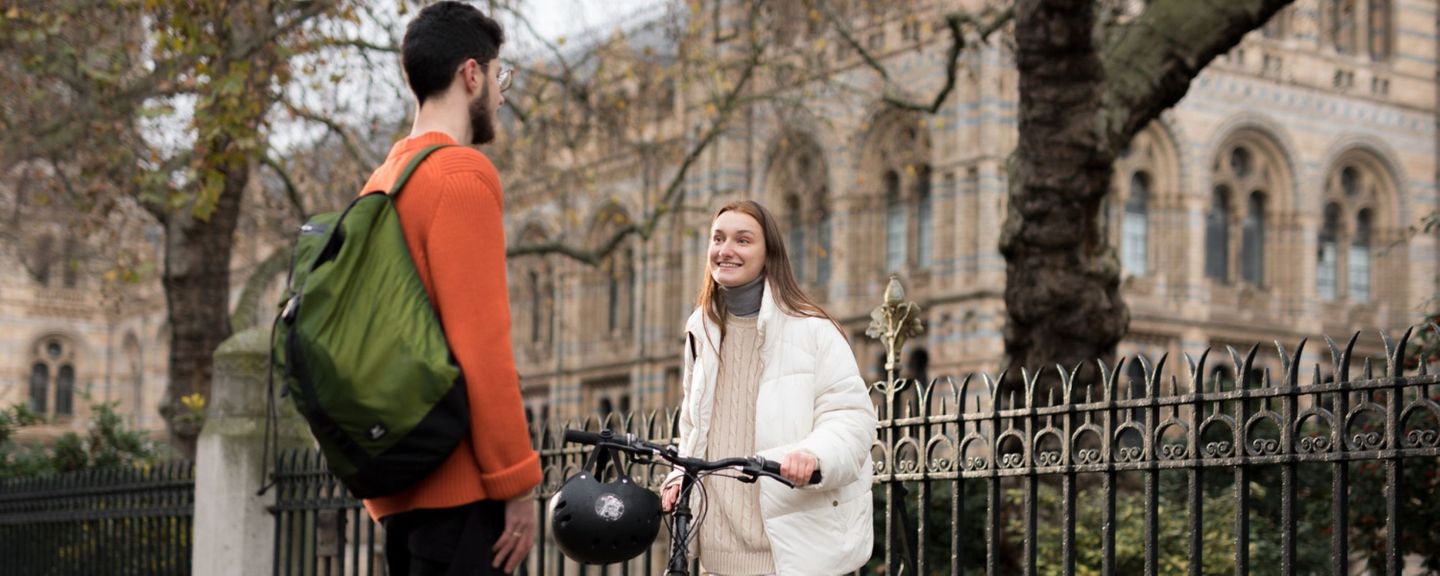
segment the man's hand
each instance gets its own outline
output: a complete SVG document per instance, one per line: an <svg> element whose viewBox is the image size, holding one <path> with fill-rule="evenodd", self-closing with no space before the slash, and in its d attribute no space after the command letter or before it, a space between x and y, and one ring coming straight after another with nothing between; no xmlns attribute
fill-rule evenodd
<svg viewBox="0 0 1440 576"><path fill-rule="evenodd" d="M781 462L781 475L792 483L798 488L809 484L812 473L819 467L818 459L808 452L802 451L787 453Z"/></svg>
<svg viewBox="0 0 1440 576"><path fill-rule="evenodd" d="M535 502L529 493L506 502L504 532L497 541L492 549L494 557L492 567L501 569L506 573L511 573L525 560L534 544L536 519Z"/></svg>

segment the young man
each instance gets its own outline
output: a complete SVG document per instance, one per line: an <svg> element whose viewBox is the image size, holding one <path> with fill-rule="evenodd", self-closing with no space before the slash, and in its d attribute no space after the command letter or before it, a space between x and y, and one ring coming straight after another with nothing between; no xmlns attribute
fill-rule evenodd
<svg viewBox="0 0 1440 576"><path fill-rule="evenodd" d="M412 488L398 494L364 501L371 515L384 523L386 556L391 575L473 575L513 571L527 556L535 539L535 505L529 493L542 479L538 455L531 447L512 354L500 182L492 162L471 145L485 144L495 137L495 118L511 76L496 60L504 35L498 23L470 5L447 1L427 6L408 26L402 45L403 72L419 104L411 134L396 144L363 190L388 190L415 153L433 144L464 144L438 150L419 165L396 203L407 244L466 382L472 422L469 436L439 468Z"/></svg>

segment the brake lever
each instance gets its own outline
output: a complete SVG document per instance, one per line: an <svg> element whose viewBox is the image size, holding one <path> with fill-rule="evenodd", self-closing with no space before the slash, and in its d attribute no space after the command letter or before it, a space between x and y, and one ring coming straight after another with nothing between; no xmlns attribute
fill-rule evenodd
<svg viewBox="0 0 1440 576"><path fill-rule="evenodd" d="M795 487L794 483L767 467L768 461L757 456L752 458L750 465L742 469L744 481L748 483L754 483L762 476L770 478L784 485L789 488L794 489Z"/></svg>

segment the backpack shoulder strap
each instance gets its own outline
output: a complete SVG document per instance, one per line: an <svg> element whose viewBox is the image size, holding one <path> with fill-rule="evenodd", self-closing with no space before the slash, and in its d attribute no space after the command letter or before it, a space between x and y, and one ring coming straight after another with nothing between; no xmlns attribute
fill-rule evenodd
<svg viewBox="0 0 1440 576"><path fill-rule="evenodd" d="M450 146L445 144L438 144L429 146L416 153L403 170L388 193L392 201L396 200L411 176L423 160L424 160L435 151Z"/></svg>

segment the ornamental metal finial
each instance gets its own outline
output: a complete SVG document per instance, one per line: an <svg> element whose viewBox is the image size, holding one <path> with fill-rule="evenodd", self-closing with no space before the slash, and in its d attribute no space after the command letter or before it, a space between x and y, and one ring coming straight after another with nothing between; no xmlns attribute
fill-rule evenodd
<svg viewBox="0 0 1440 576"><path fill-rule="evenodd" d="M867 336L881 340L886 349L887 359L885 368L892 378L898 370L900 353L907 340L925 333L920 317L921 310L918 304L905 300L905 291L896 275L891 275L884 293L884 304L873 310L871 314L872 321L866 332Z"/></svg>

